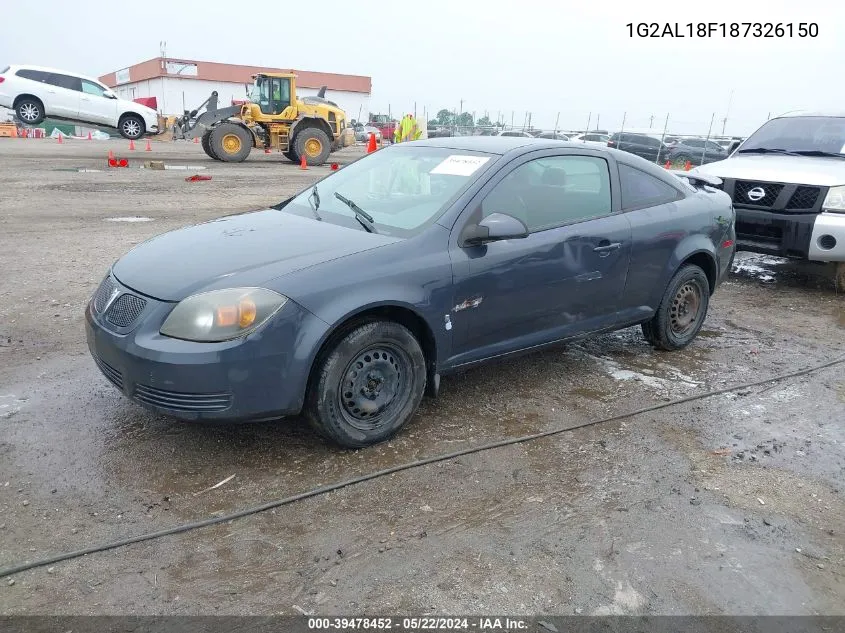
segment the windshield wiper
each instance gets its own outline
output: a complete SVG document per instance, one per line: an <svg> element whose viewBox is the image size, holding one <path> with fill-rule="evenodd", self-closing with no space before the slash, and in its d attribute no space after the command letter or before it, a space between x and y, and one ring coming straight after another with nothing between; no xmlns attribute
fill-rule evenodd
<svg viewBox="0 0 845 633"><path fill-rule="evenodd" d="M375 219L365 211L359 207L356 203L335 191L334 196L349 207L354 212L356 220L362 225L367 232L374 233L378 233L374 225Z"/></svg>
<svg viewBox="0 0 845 633"><path fill-rule="evenodd" d="M799 155L806 156L833 157L840 158L845 158L845 154L832 152L827 152L819 150L796 150L794 153Z"/></svg>
<svg viewBox="0 0 845 633"><path fill-rule="evenodd" d="M768 148L758 147L760 148L741 149L736 151L738 154L745 153L774 153L778 154L795 156L799 156L802 154L783 149L775 148Z"/></svg>
<svg viewBox="0 0 845 633"><path fill-rule="evenodd" d="M317 185L315 184L310 193L308 197L308 201L311 206L313 213L315 217L318 221L322 221L322 218L318 212L320 201Z"/></svg>

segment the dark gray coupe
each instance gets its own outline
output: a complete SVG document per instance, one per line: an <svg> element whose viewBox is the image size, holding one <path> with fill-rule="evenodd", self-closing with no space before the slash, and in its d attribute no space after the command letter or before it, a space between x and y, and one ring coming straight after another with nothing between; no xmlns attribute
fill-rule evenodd
<svg viewBox="0 0 845 633"><path fill-rule="evenodd" d="M728 195L710 186L719 182L679 177L628 153L551 140L498 137L464 137L407 143L380 150L332 174L271 209L231 216L161 235L139 245L114 264L85 311L89 351L104 375L132 400L155 411L183 419L261 420L304 413L321 434L348 448L369 445L389 438L412 417L426 391L436 396L442 376L488 360L589 334L641 324L646 338L659 349L681 349L693 340L706 317L709 298L729 269L734 250L734 212Z"/></svg>

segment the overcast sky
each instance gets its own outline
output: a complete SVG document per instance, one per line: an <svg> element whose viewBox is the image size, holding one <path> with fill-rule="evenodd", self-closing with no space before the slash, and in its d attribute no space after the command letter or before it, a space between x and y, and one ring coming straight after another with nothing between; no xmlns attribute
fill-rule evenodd
<svg viewBox="0 0 845 633"><path fill-rule="evenodd" d="M721 131L725 115L727 134L749 134L769 115L795 109L845 108L845 82L841 71L845 54L845 3L819 0L613 2L593 0L523 0L519 1L431 0L416 3L323 0L309 3L234 3L222 0L121 2L90 0L40 0L36 11L16 11L0 37L0 63L26 63L57 67L97 76L159 55L159 41L166 40L168 57L367 75L373 77L372 111L426 110L431 117L440 108L462 108L479 116L486 112L521 125L530 111L535 127L552 128L559 111L561 128L579 128L600 116L600 127L617 131L626 115L625 128L650 126L662 128L668 113L670 131L705 134L715 113L714 133ZM630 22L686 23L691 22L769 22L818 24L818 38L688 38L630 38L626 24Z"/></svg>

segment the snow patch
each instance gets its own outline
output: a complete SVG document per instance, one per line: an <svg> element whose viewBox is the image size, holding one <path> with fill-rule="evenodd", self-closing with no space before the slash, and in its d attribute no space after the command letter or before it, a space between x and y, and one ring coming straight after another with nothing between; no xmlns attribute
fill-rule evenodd
<svg viewBox="0 0 845 633"><path fill-rule="evenodd" d="M153 221L153 218L146 217L140 216L133 216L131 217L122 217L106 218L105 221L116 222L128 222L132 223L137 222L144 222Z"/></svg>

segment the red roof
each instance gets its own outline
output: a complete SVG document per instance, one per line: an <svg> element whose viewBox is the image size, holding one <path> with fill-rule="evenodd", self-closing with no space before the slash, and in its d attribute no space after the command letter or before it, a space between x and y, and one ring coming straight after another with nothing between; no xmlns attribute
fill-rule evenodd
<svg viewBox="0 0 845 633"><path fill-rule="evenodd" d="M371 78L366 76L352 75L252 66L236 65L202 61L166 58L169 64L184 64L196 66L196 73L187 74L167 73L163 58L158 57L129 67L129 83L165 76L212 81L238 83L252 83L252 75L263 72L276 73L292 73L297 75L297 85L301 87L317 89L325 85L330 90L365 93L370 95L372 84ZM100 81L111 87L117 86L116 71L99 77Z"/></svg>

